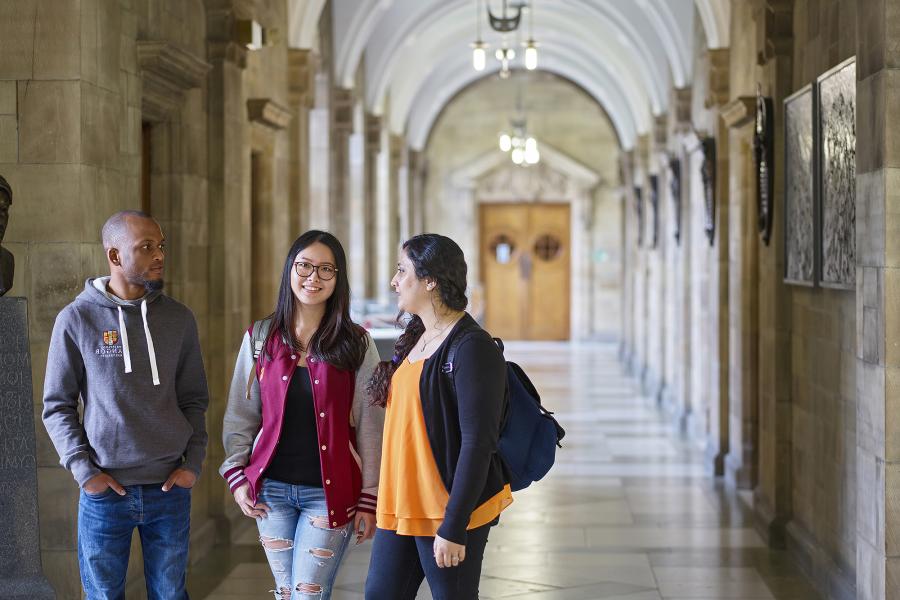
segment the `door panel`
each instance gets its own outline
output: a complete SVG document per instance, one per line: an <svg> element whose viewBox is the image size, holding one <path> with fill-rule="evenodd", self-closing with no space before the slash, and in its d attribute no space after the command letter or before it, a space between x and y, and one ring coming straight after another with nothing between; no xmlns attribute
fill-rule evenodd
<svg viewBox="0 0 900 600"><path fill-rule="evenodd" d="M541 340L564 340L569 338L570 298L570 247L569 226L570 210L568 204L503 203L481 205L481 269L485 293L485 315L487 328L495 336L510 339Z"/></svg>

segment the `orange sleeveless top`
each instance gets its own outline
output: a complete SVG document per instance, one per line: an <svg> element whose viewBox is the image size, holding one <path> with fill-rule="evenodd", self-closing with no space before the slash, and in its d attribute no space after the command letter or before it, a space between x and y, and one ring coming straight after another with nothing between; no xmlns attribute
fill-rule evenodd
<svg viewBox="0 0 900 600"><path fill-rule="evenodd" d="M425 359L412 363L405 359L392 377L386 410L376 520L378 527L404 535L433 537L442 523L449 496L436 465L426 430L419 392L419 385ZM500 492L475 509L471 516L467 529L473 529L493 521L513 500L510 488L507 484Z"/></svg>

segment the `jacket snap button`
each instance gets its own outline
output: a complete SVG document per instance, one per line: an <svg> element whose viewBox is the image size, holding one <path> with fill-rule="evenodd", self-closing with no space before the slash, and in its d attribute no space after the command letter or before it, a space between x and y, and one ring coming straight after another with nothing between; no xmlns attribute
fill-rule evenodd
<svg viewBox="0 0 900 600"><path fill-rule="evenodd" d="M332 515L334 515L334 510L331 510L330 513Z"/></svg>
<svg viewBox="0 0 900 600"><path fill-rule="evenodd" d="M319 384L319 380L317 378L314 382L315 384Z"/></svg>
<svg viewBox="0 0 900 600"><path fill-rule="evenodd" d="M296 358L296 355L293 355L292 353L291 358L293 360L297 359Z"/></svg>
<svg viewBox="0 0 900 600"><path fill-rule="evenodd" d="M325 417L325 413L321 411L319 416L323 418Z"/></svg>
<svg viewBox="0 0 900 600"><path fill-rule="evenodd" d="M282 376L282 380L285 381L287 381L288 377L285 375L286 376Z"/></svg>
<svg viewBox="0 0 900 600"><path fill-rule="evenodd" d="M337 523L336 522L332 522L333 527L336 527L337 525Z"/></svg>
<svg viewBox="0 0 900 600"><path fill-rule="evenodd" d="M325 483L327 484L325 485L330 485L331 483L330 479L326 479Z"/></svg>
<svg viewBox="0 0 900 600"><path fill-rule="evenodd" d="M322 445L321 448L323 451L327 449L327 446L326 445Z"/></svg>

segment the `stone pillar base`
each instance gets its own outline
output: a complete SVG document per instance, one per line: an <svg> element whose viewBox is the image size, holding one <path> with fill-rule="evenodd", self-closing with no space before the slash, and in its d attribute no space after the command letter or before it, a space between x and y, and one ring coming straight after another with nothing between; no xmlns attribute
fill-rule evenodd
<svg viewBox="0 0 900 600"><path fill-rule="evenodd" d="M788 522L785 528L786 532L786 546L788 551L809 579L816 583L816 587L831 600L856 600L856 575L836 564L825 550L819 546L809 533L794 520Z"/></svg>
<svg viewBox="0 0 900 600"><path fill-rule="evenodd" d="M726 482L730 485L738 489L752 489L755 485L755 474L753 468L745 463L741 458L736 457L733 453L729 452L725 459L725 472Z"/></svg>

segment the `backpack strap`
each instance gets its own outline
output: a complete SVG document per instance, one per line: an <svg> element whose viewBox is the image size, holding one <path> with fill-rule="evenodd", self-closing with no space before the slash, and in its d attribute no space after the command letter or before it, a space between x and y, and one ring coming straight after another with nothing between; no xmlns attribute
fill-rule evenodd
<svg viewBox="0 0 900 600"><path fill-rule="evenodd" d="M246 388L246 399L250 399L252 383L256 375L258 362L267 338L272 319L268 318L259 321L255 321L250 331L250 341L253 354L254 368L250 370Z"/></svg>
<svg viewBox="0 0 900 600"><path fill-rule="evenodd" d="M452 341L448 349L447 360L442 366L442 371L450 376L451 385L455 394L455 382L453 374L456 364L455 359L458 348L465 337L465 335L460 335ZM504 351L504 344L500 338L493 338L493 340L498 346L502 354Z"/></svg>

